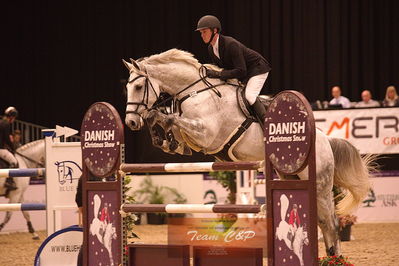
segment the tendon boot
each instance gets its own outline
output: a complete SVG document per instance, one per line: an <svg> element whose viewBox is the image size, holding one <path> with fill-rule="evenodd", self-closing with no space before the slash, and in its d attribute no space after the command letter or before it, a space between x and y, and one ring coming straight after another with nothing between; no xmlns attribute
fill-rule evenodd
<svg viewBox="0 0 399 266"><path fill-rule="evenodd" d="M261 102L258 97L252 106L253 110L254 111L257 118L262 128L264 128L264 121L266 114L266 109L262 102Z"/></svg>

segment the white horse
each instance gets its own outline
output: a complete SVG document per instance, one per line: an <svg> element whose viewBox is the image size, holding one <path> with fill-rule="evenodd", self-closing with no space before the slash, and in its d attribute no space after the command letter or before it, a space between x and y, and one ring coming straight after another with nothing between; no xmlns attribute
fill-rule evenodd
<svg viewBox="0 0 399 266"><path fill-rule="evenodd" d="M125 123L133 130L140 130L144 123L144 119L149 118L153 122L161 124L167 133L172 131L179 143L206 154L215 154L221 150L227 141L246 119L237 102L236 87L225 83L218 79L205 78L201 73L202 66L190 53L172 48L166 52L135 61L131 59L131 63L123 61L128 70L130 75L127 86L127 102ZM345 197L337 206L337 213L348 213L360 204L370 189L369 176L370 164L373 158L362 158L355 147L345 140L327 137L323 132L316 130L317 201L319 225L323 232L327 255L341 255L338 233L338 221L336 217L332 191L333 185L343 188L346 193ZM243 161L264 160L265 150L261 126L257 123L252 123L246 131L231 146L228 153L233 161ZM161 92L169 93L179 104L178 113L166 114L160 111L149 111L158 100ZM298 176L301 179L308 179L308 171L306 167Z"/></svg>
<svg viewBox="0 0 399 266"><path fill-rule="evenodd" d="M94 203L93 209L94 213L94 217L90 225L90 231L91 235L95 235L100 243L104 246L108 253L110 261L110 266L114 266L114 262L112 252L112 241L117 239L117 235L115 226L111 223L104 224L98 217L99 211L101 205L101 201L100 197L96 194L93 199Z"/></svg>
<svg viewBox="0 0 399 266"><path fill-rule="evenodd" d="M36 168L44 166L45 154L45 143L43 139L28 143L24 145L17 149L15 155L17 159L19 164L19 168ZM6 196L10 199L8 203L20 203L24 201L24 194L29 185L30 181L30 177L14 177L14 179L17 189L9 192L8 196ZM28 229L31 234L33 239L39 239L39 237L36 233L34 229L30 220L29 212L25 211L22 211L23 215L27 222ZM10 220L13 212L7 211L5 217L3 221L0 225L0 232L3 228ZM6 178L0 178L0 194L3 195L5 194L4 183Z"/></svg>

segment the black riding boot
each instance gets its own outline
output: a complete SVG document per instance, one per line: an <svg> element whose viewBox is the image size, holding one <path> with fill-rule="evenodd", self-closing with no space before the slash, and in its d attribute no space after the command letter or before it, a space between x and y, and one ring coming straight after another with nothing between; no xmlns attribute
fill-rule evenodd
<svg viewBox="0 0 399 266"><path fill-rule="evenodd" d="M13 178L12 177L8 177L6 180L4 185L6 189L6 194L7 196L9 192L17 189L17 187L15 182ZM18 163L16 164L11 163L9 166L9 168L18 168Z"/></svg>
<svg viewBox="0 0 399 266"><path fill-rule="evenodd" d="M4 185L7 190L9 191L16 190L17 188L17 187L13 178L12 177L8 177L5 182L5 185Z"/></svg>
<svg viewBox="0 0 399 266"><path fill-rule="evenodd" d="M252 106L253 109L256 115L256 116L262 127L264 126L264 119L266 115L266 109L262 102L257 98L255 102Z"/></svg>

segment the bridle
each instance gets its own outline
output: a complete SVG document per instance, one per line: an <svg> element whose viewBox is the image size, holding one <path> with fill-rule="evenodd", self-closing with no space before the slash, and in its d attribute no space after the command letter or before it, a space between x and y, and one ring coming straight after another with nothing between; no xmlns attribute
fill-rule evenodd
<svg viewBox="0 0 399 266"><path fill-rule="evenodd" d="M145 78L145 80L143 98L141 102L127 102L127 106L132 105L136 105L136 109L131 111L132 110L126 110L126 114L130 114L131 113L139 115L141 114L138 111L139 108L142 104L145 108L146 109L150 109L148 108L149 92L149 87L151 88L155 95L158 101L159 97L159 95L154 88L149 78L148 79L148 75L141 74L139 75L133 79L128 81L128 84L134 82L139 79L141 78Z"/></svg>
<svg viewBox="0 0 399 266"><path fill-rule="evenodd" d="M180 114L182 113L181 108L181 103L188 99L195 96L199 93L209 90L211 90L220 98L222 97L221 93L215 88L225 84L236 86L241 86L224 81L220 83L214 85L207 80L206 72L206 68L203 64L199 69L199 74L200 78L195 81L184 88L174 95L170 96L165 99L161 99L160 94L156 92L153 85L150 80L147 73L140 74L131 80L127 82L129 84L141 78L145 78L144 90L143 97L141 102L127 102L126 106L132 105L136 105L136 110L127 110L125 114L136 114L140 116L142 115L138 110L140 106L144 106L146 110L156 109L172 99L176 102L175 104ZM179 99L178 96L201 81L207 86L202 89L188 93ZM150 107L148 106L149 94L149 87L153 91L156 97L155 103Z"/></svg>

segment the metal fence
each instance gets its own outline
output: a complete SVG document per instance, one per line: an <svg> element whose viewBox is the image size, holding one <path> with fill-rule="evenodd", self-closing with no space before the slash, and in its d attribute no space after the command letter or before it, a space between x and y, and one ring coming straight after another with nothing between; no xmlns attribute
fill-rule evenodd
<svg viewBox="0 0 399 266"><path fill-rule="evenodd" d="M46 127L27 122L21 121L16 119L12 125L12 131L19 130L21 131L21 144L25 144L43 138L42 129L47 129ZM80 142L80 136L72 136L67 138L67 141Z"/></svg>

